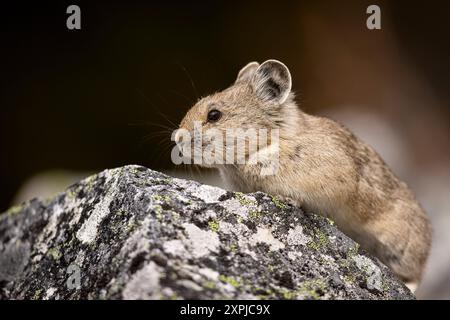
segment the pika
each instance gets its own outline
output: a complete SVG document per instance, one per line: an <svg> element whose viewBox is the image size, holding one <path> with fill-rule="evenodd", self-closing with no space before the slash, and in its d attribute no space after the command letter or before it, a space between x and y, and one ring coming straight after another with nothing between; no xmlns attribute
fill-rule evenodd
<svg viewBox="0 0 450 320"><path fill-rule="evenodd" d="M208 135L208 128L224 133L230 128L279 130L276 147L278 152L278 168L275 174L262 175L260 170L261 164L240 163L208 165L217 168L225 181L234 191L249 192L261 191L290 200L306 210L319 213L333 220L339 228L385 264L414 291L421 279L431 245L431 226L426 214L406 184L398 179L378 154L342 125L330 119L306 114L295 103L290 71L281 61L268 60L263 63L252 62L241 69L234 84L222 91L200 99L187 113L181 122L180 128L193 133L196 123L200 123L200 130L203 134L201 146L206 147L214 141ZM175 141L180 143L180 137L175 134ZM227 149L225 139L222 148ZM273 147L274 141L266 149ZM246 156L251 151L247 147Z"/></svg>

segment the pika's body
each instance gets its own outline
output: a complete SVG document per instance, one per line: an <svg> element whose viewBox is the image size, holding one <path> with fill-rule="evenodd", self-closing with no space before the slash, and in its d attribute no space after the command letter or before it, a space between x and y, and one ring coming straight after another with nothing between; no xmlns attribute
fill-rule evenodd
<svg viewBox="0 0 450 320"><path fill-rule="evenodd" d="M325 215L335 221L338 227L391 268L400 278L414 287L420 281L430 248L431 240L431 228L427 216L406 184L396 177L376 152L343 126L329 119L309 115L300 110L294 101L294 96L291 90L291 76L286 66L277 60L269 60L260 65L254 61L241 70L236 81L231 87L202 99L191 108L181 123L180 128L194 131L194 121L200 121L204 135L211 128L223 131L231 128L279 130L279 137L277 145L279 165L275 175L261 175L261 163L227 164L215 165L229 186L236 191L249 192L260 191L290 199L307 210ZM207 135L203 139L203 146L208 143Z"/></svg>

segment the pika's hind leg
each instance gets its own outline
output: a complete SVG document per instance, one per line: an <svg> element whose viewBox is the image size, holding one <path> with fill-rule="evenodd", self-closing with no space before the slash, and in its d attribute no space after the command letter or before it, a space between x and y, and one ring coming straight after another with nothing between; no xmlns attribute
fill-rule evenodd
<svg viewBox="0 0 450 320"><path fill-rule="evenodd" d="M407 222L392 219L387 222L379 220L371 224L370 231L372 243L370 251L392 270L407 286L413 293L416 289L421 279L423 270L426 262L430 246L430 241L428 235L428 230L416 230L417 226L412 225Z"/></svg>

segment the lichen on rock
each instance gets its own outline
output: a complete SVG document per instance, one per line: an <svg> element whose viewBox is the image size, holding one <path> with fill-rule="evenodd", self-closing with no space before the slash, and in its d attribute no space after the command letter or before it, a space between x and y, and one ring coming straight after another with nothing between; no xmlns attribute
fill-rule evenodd
<svg viewBox="0 0 450 320"><path fill-rule="evenodd" d="M413 299L413 295L386 267L369 255L325 218L302 210L264 193L243 194L176 178L139 166L127 166L122 168L107 170L81 181L48 201L35 199L16 207L0 216L0 299Z"/></svg>

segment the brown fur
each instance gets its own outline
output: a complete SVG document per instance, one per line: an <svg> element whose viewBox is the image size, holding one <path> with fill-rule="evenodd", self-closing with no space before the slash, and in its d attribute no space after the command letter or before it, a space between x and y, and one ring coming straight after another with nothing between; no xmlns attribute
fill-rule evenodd
<svg viewBox="0 0 450 320"><path fill-rule="evenodd" d="M376 152L343 126L329 119L309 115L301 111L294 102L294 96L290 89L291 80L288 69L279 62L271 60L261 65L253 62L241 70L235 84L222 91L201 99L191 108L179 126L192 131L194 121L201 121L205 130L211 128L222 130L229 128L257 128L280 129L280 167L277 175L261 176L256 165L217 165L223 178L236 190L246 192L261 191L291 199L306 209L330 217L345 232L387 265L404 281L419 283L430 250L431 228L427 216L408 187L396 177ZM220 110L224 116L215 123L209 123L206 119L208 111L214 108Z"/></svg>

